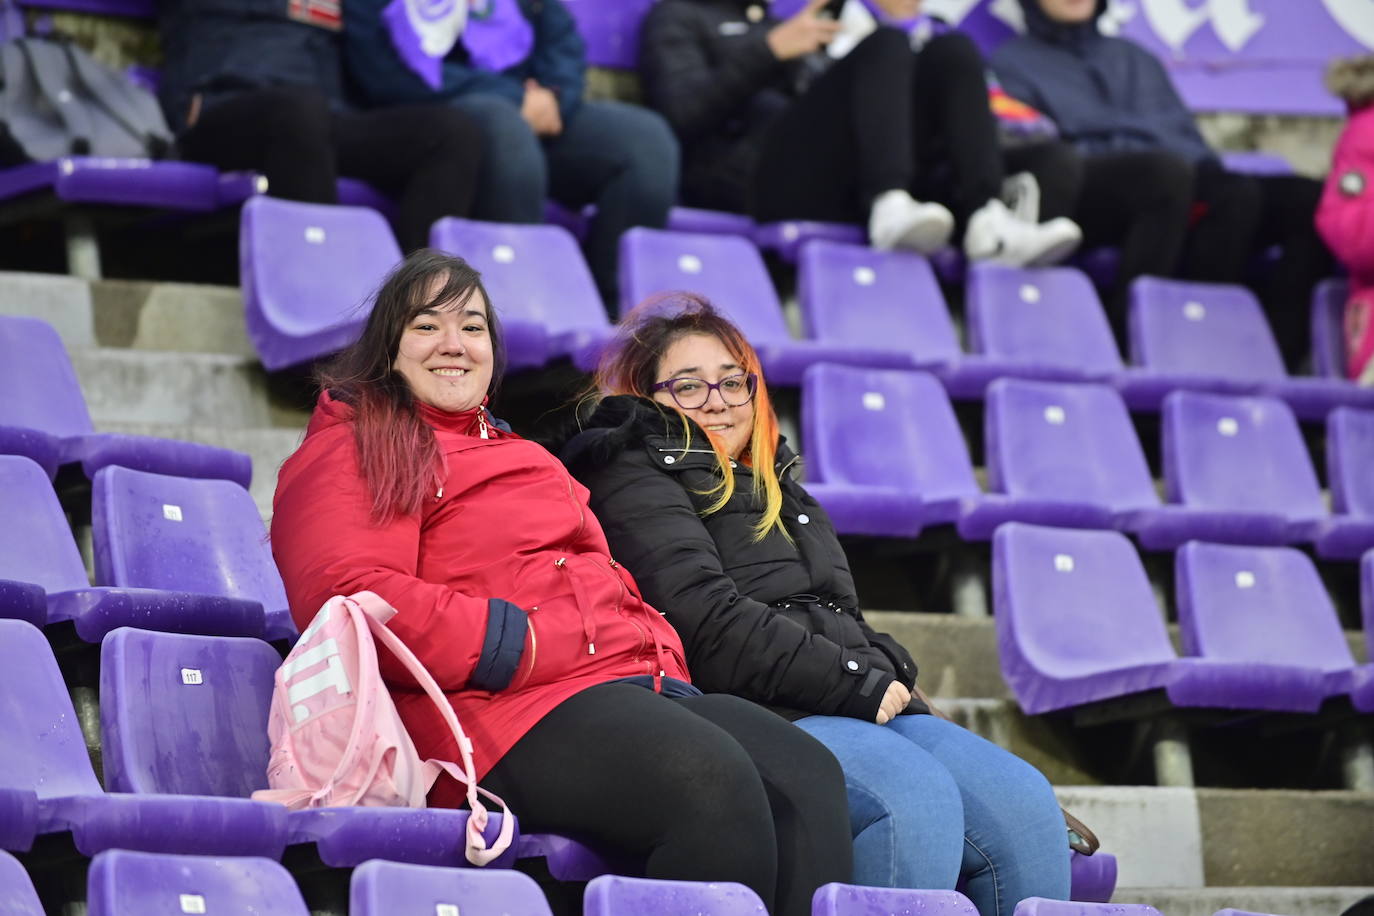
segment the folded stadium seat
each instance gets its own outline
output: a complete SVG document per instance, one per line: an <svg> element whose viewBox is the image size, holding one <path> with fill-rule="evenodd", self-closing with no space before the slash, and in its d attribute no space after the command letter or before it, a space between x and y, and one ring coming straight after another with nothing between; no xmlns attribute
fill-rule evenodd
<svg viewBox="0 0 1374 916"><path fill-rule="evenodd" d="M456 869L371 860L354 869L351 878L349 916L442 916L447 913L495 914L506 913L524 916L551 916L551 910L539 886L532 878L516 870Z"/></svg>
<svg viewBox="0 0 1374 916"><path fill-rule="evenodd" d="M673 231L713 234L738 235L751 238L757 226L749 216L729 212L679 206L674 206L668 211L666 228ZM544 221L565 228L580 242L585 241L590 228L590 221L596 212L596 205L588 205L579 211L573 211L552 200L547 200L545 204Z"/></svg>
<svg viewBox="0 0 1374 916"><path fill-rule="evenodd" d="M1132 360L1140 369L1121 378L1119 385L1128 404L1135 409L1155 409L1169 391L1178 389L1269 394L1286 400L1300 419L1323 419L1332 408L1342 405L1374 407L1374 391L1340 379L1289 376L1258 299L1247 288L1236 285L1205 284L1140 277L1131 284L1130 323Z"/></svg>
<svg viewBox="0 0 1374 916"><path fill-rule="evenodd" d="M617 0L611 3L600 0L570 0L565 4L576 22L578 31L585 43L587 63L592 66L634 71L637 63L639 29L643 18L654 0Z"/></svg>
<svg viewBox="0 0 1374 916"><path fill-rule="evenodd" d="M812 916L848 916L852 914L905 913L919 913L923 916L977 916L977 911L970 900L958 891L870 887L834 882L820 886L814 893L812 903Z"/></svg>
<svg viewBox="0 0 1374 916"><path fill-rule="evenodd" d="M1211 660L1300 666L1321 672L1325 696L1348 695L1357 712L1374 712L1374 664L1356 665L1333 604L1311 560L1297 549L1282 547L1247 547L1191 542L1178 549L1175 562L1178 615L1183 648L1188 655Z"/></svg>
<svg viewBox="0 0 1374 916"><path fill-rule="evenodd" d="M793 338L789 333L780 302L758 249L748 240L739 236L673 232L635 227L621 237L619 255L621 313L656 293L685 290L703 295L736 323L758 352L770 384L797 385L807 366L822 361L863 365L865 351L861 348Z"/></svg>
<svg viewBox="0 0 1374 916"><path fill-rule="evenodd" d="M31 789L0 788L0 850L26 851L30 849L37 832L38 801L37 794ZM5 886L0 881L0 891ZM5 912L1 906L0 912Z"/></svg>
<svg viewBox="0 0 1374 916"><path fill-rule="evenodd" d="M1310 325L1313 355L1313 374L1320 377L1347 379L1346 356L1343 330L1345 305L1349 295L1349 284L1345 278L1330 278L1322 281L1314 288L1310 308Z"/></svg>
<svg viewBox="0 0 1374 916"><path fill-rule="evenodd" d="M1317 555L1332 559L1357 559L1367 550L1374 547L1374 476L1369 472L1374 466L1374 411L1340 407L1328 414L1326 445L1327 479L1331 497L1333 516L1322 522L1314 539Z"/></svg>
<svg viewBox="0 0 1374 916"><path fill-rule="evenodd" d="M605 874L630 874L643 870L643 864L620 860L596 850L579 841L562 835L549 833L520 833L516 845L518 859L541 858L545 860L548 872L555 880L584 882Z"/></svg>
<svg viewBox="0 0 1374 916"><path fill-rule="evenodd" d="M1162 511L1134 520L1129 526L1147 549L1167 550L1191 539L1250 545L1275 545L1311 541L1320 534L1328 515L1315 472L1295 418L1286 403L1270 397L1237 397L1176 390L1164 399L1161 448L1168 504Z"/></svg>
<svg viewBox="0 0 1374 916"><path fill-rule="evenodd" d="M959 530L964 538L988 539L998 523L1013 520L1063 527L1106 528L1128 527L1160 511L1160 501L1137 435L1119 395L1107 385L1042 382L1003 377L989 385L984 416L988 495L960 519Z"/></svg>
<svg viewBox="0 0 1374 916"><path fill-rule="evenodd" d="M293 640L299 635L290 614L287 597L269 546L268 533L250 493L226 481L195 480L110 467L97 473L91 497L95 580L98 585L169 590L255 602L263 608L266 640Z"/></svg>
<svg viewBox="0 0 1374 916"><path fill-rule="evenodd" d="M809 241L822 240L855 245L867 245L867 234L861 226L854 224L799 220L782 221L758 224L753 234L753 240L758 247L776 254L789 263L795 262L801 247Z"/></svg>
<svg viewBox="0 0 1374 916"><path fill-rule="evenodd" d="M965 303L969 350L982 355L973 382L985 384L995 377L1006 376L1052 380L1106 380L1121 372L1123 364L1100 300L1088 277L1074 268L1021 269L980 262L968 270Z"/></svg>
<svg viewBox="0 0 1374 916"><path fill-rule="evenodd" d="M1045 898L1027 898L1017 903L1013 916L1161 916L1160 910L1146 904L1131 904L1099 902L1095 903L1050 900Z"/></svg>
<svg viewBox="0 0 1374 916"><path fill-rule="evenodd" d="M10 916L44 916L44 909L26 871L16 858L4 852L0 852L0 912Z"/></svg>
<svg viewBox="0 0 1374 916"><path fill-rule="evenodd" d="M278 862L256 857L220 858L192 855L160 855L111 849L96 856L91 863L88 879L88 916L124 916L128 914L237 913L259 916L309 916L309 911L290 874Z"/></svg>
<svg viewBox="0 0 1374 916"><path fill-rule="evenodd" d="M251 198L242 209L239 244L241 286L245 302L247 334L268 371L298 365L332 354L356 340L371 308L369 298L387 273L401 261L401 251L384 216L370 208L303 203L262 196Z"/></svg>
<svg viewBox="0 0 1374 916"><path fill-rule="evenodd" d="M1051 713L1161 690L1173 707L1265 711L1316 712L1327 694L1322 671L1294 665L1178 657L1170 642L1163 617L1136 550L1120 532L1040 527L1014 522L999 526L993 538L993 590L999 657L1004 679L1023 710L1029 714Z"/></svg>
<svg viewBox="0 0 1374 916"><path fill-rule="evenodd" d="M74 708L51 650L40 630L22 621L0 620L0 696L6 697L6 737L0 744L0 788L34 792L37 797L36 830L41 835L69 833L77 851L88 857L109 848L211 855L261 855L279 859L286 844L287 812L283 806L241 799L185 795L152 796L105 792L96 778ZM199 749L198 743L189 754L161 762L164 768L211 766L214 762L200 758ZM214 721L219 711L207 709L201 728ZM203 667L195 660L188 660L187 668Z"/></svg>
<svg viewBox="0 0 1374 916"><path fill-rule="evenodd" d="M633 913L652 914L656 916L756 916L766 913L763 903L756 893L745 885L733 882L682 881L603 875L590 881L585 889L583 907L584 916L622 916Z"/></svg>
<svg viewBox="0 0 1374 916"><path fill-rule="evenodd" d="M270 645L255 639L191 636L122 628L109 634L101 649L101 723L107 784L112 791L134 793L133 798L148 799L170 794L221 796L219 800L241 802L256 789L265 788L270 749L267 729L275 672L282 660ZM469 811L391 807L330 807L290 811L282 810L287 845L313 844L321 862L329 868L350 868L374 858L428 865L467 866L462 840ZM499 834L502 814L494 811L485 834L490 843ZM515 858L514 850L494 862L491 867L508 866Z"/></svg>
<svg viewBox="0 0 1374 916"><path fill-rule="evenodd" d="M983 497L975 479L969 453L947 395L934 376L919 371L869 370L820 363L806 371L802 391L802 436L808 476L807 489L824 506L840 533L914 538L927 525L955 522Z"/></svg>
<svg viewBox="0 0 1374 916"><path fill-rule="evenodd" d="M483 282L508 338L507 349L514 366L539 366L551 359L567 357L580 369L591 370L613 331L594 280L576 241L568 231L556 225L520 225L447 218L436 221L431 231L430 246L462 257L482 273Z"/></svg>
<svg viewBox="0 0 1374 916"><path fill-rule="evenodd" d="M115 464L156 472L232 480L246 488L252 477L251 459L247 454L202 444L145 436L95 432L75 370L56 330L42 319L0 315L0 410L0 453L26 455L41 465L52 479L61 465L79 463L87 477L92 477L102 467Z"/></svg>
<svg viewBox="0 0 1374 916"><path fill-rule="evenodd" d="M49 482L38 465L25 457L0 455L0 518L7 520L0 528L0 599L5 605L0 616L17 617L36 625L70 622L81 641L97 644L110 629L131 624L153 629L233 635L261 636L264 631L264 612L260 601L148 588L91 587L66 517Z"/></svg>
<svg viewBox="0 0 1374 916"><path fill-rule="evenodd" d="M341 176L337 181L338 203L345 206L364 207L374 210L386 217L389 221L393 221L397 214L397 206L394 200L362 180Z"/></svg>

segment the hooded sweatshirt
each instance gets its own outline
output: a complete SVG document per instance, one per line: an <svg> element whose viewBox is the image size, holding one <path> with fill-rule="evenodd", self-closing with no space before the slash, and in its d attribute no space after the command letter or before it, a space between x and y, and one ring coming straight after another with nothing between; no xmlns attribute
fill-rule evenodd
<svg viewBox="0 0 1374 916"><path fill-rule="evenodd" d="M1044 13L1038 0L1021 0L1028 32L1005 43L992 54L990 63L1006 92L1053 118L1065 138L1086 154L1165 149L1195 165L1217 159L1198 131L1194 117L1178 95L1163 65L1150 51L1129 40L1100 34L1097 21L1106 10L1108 0L1099 0L1093 20L1073 26L1055 22Z"/></svg>

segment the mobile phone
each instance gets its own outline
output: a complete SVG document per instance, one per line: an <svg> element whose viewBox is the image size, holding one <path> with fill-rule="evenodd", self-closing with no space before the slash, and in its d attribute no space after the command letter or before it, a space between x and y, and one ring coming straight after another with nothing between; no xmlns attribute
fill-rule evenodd
<svg viewBox="0 0 1374 916"><path fill-rule="evenodd" d="M834 20L838 20L846 0L829 0L817 13L818 16Z"/></svg>

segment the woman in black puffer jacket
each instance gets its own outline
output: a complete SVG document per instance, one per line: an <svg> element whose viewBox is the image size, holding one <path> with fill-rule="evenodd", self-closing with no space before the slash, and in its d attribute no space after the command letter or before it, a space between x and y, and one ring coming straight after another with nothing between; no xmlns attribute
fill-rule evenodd
<svg viewBox="0 0 1374 916"><path fill-rule="evenodd" d="M672 294L632 312L597 372L602 397L560 455L586 487L614 554L635 576L646 599L666 615L682 636L695 684L704 691L732 693L771 707L826 744L846 771L857 884L952 889L961 877L983 916L1008 916L1025 896L1067 898L1069 878L1064 822L1049 784L1034 768L995 745L933 714L916 684L917 665L899 642L868 627L860 610L847 560L826 513L796 479L797 458L779 434L753 347L708 302L689 294Z"/></svg>

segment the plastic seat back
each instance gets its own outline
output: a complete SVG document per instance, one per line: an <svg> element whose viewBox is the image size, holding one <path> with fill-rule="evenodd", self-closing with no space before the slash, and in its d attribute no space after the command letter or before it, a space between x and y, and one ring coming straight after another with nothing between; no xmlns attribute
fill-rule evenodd
<svg viewBox="0 0 1374 916"><path fill-rule="evenodd" d="M1328 414L1326 459L1333 512L1374 520L1374 439L1374 411L1340 407Z"/></svg>
<svg viewBox="0 0 1374 916"><path fill-rule="evenodd" d="M955 890L918 890L914 889L870 887L839 883L830 883L817 888L812 901L812 916L847 916L851 914L908 913L926 916L978 916L978 911L967 897Z"/></svg>
<svg viewBox="0 0 1374 916"><path fill-rule="evenodd" d="M550 916L550 908L538 884L524 873L510 869L478 869L425 866L373 859L357 867L351 875L349 916L442 916L446 914L519 914L523 916Z"/></svg>
<svg viewBox="0 0 1374 916"><path fill-rule="evenodd" d="M1130 342L1132 363L1158 372L1222 377L1237 380L1274 381L1288 378L1280 352L1260 305L1254 294L1243 286L1186 282L1144 276L1132 282L1130 298Z"/></svg>
<svg viewBox="0 0 1374 916"><path fill-rule="evenodd" d="M732 882L679 881L604 875L589 881L584 894L584 913L588 916L620 916L631 913L652 913L656 916L766 916L767 911L758 895L745 885Z"/></svg>
<svg viewBox="0 0 1374 916"><path fill-rule="evenodd" d="M92 433L93 427L77 375L60 337L51 325L41 319L15 316L0 316L0 390L5 393L0 399L0 425L40 430L59 438Z"/></svg>
<svg viewBox="0 0 1374 916"><path fill-rule="evenodd" d="M0 455L0 517L6 520L0 527L0 578L35 584L51 593L83 588L89 584L84 565L65 514L45 472L32 460L20 456Z"/></svg>
<svg viewBox="0 0 1374 916"><path fill-rule="evenodd" d="M155 854L116 849L96 854L91 863L88 878L88 904L90 916L125 916L129 914L238 913L259 916L309 916L309 911L290 873L279 863L260 857L225 857Z"/></svg>
<svg viewBox="0 0 1374 916"><path fill-rule="evenodd" d="M10 916L45 916L41 902L25 869L14 856L0 850L0 912Z"/></svg>

